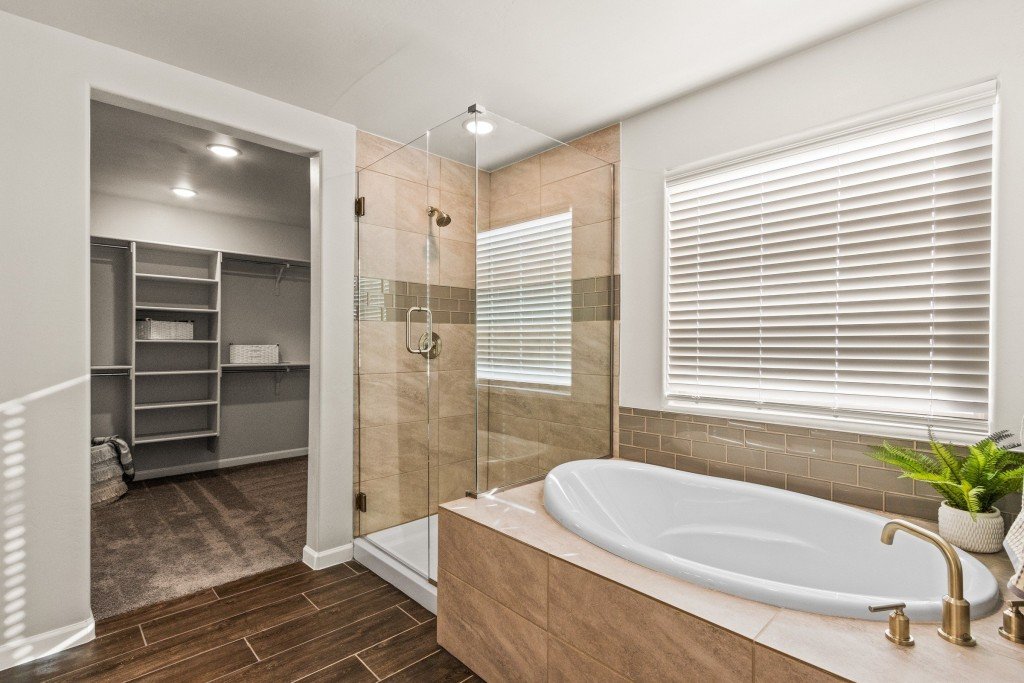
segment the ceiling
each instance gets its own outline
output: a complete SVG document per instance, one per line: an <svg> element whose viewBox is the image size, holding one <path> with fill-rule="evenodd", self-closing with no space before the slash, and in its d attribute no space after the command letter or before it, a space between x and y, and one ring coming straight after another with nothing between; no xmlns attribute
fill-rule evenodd
<svg viewBox="0 0 1024 683"><path fill-rule="evenodd" d="M564 141L703 86L920 4L922 0L533 0L301 0L0 0L1 9L353 123L361 129L406 142L475 103Z"/></svg>
<svg viewBox="0 0 1024 683"><path fill-rule="evenodd" d="M134 199L304 227L309 227L309 192L310 174L308 158L157 117L94 101L91 106L91 184L94 191ZM207 144L226 144L240 149L241 155L232 159L221 158L209 152ZM182 199L171 193L171 187L187 186L199 192L194 198Z"/></svg>

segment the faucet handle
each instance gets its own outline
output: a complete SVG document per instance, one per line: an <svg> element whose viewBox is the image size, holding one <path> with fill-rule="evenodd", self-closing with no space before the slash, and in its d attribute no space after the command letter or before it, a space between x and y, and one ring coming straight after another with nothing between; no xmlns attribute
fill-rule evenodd
<svg viewBox="0 0 1024 683"><path fill-rule="evenodd" d="M885 633L886 638L891 642L900 646L910 646L914 645L914 640L910 633L910 619L904 614L905 603L894 603L888 604L868 606L868 610L873 613L892 610L889 616L889 625Z"/></svg>
<svg viewBox="0 0 1024 683"><path fill-rule="evenodd" d="M998 629L1000 635L1012 642L1024 644L1024 615L1019 608L1024 607L1024 600L1012 600L1008 602L1008 607L1003 613L1003 626Z"/></svg>

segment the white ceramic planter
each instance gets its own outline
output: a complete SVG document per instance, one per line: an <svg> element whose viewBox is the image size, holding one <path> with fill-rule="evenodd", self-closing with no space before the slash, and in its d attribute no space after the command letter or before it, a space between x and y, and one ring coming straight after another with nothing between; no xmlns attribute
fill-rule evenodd
<svg viewBox="0 0 1024 683"><path fill-rule="evenodd" d="M978 513L973 520L970 513L950 506L943 500L939 508L938 519L940 536L952 544L968 552L995 553L1002 549L1004 526L1003 519L998 509L994 508L989 512Z"/></svg>

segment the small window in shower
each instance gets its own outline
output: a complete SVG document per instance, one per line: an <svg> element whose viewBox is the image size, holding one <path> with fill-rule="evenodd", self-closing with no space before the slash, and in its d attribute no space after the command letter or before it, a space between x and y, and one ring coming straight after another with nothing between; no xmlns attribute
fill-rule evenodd
<svg viewBox="0 0 1024 683"><path fill-rule="evenodd" d="M572 211L479 233L477 241L477 369L479 380L522 383L559 387L571 387L572 285Z"/></svg>

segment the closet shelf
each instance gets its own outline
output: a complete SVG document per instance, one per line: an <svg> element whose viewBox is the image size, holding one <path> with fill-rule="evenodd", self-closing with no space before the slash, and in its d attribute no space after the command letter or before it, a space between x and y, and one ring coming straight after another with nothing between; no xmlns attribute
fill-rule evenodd
<svg viewBox="0 0 1024 683"><path fill-rule="evenodd" d="M175 344L217 344L218 340L193 339L189 340L158 339L135 339L136 343L145 343L147 344L152 343Z"/></svg>
<svg viewBox="0 0 1024 683"><path fill-rule="evenodd" d="M161 433L135 436L134 444L141 444L165 442L214 437L218 436L217 430L199 430L197 431L185 431Z"/></svg>
<svg viewBox="0 0 1024 683"><path fill-rule="evenodd" d="M106 371L123 370L130 370L132 366L130 365L97 365L95 366L91 366L91 371L96 372Z"/></svg>
<svg viewBox="0 0 1024 683"><path fill-rule="evenodd" d="M221 365L222 371L226 373L233 372L288 372L298 370L310 369L309 363L288 363L266 364L233 364L227 363Z"/></svg>
<svg viewBox="0 0 1024 683"><path fill-rule="evenodd" d="M194 375L195 374L215 374L219 371L216 369L204 369L200 370L178 370L156 371L136 371L135 373L136 377L154 376Z"/></svg>
<svg viewBox="0 0 1024 683"><path fill-rule="evenodd" d="M213 406L219 403L215 400L195 400L191 401L161 402L135 404L135 411L171 409L197 407L204 406Z"/></svg>
<svg viewBox="0 0 1024 683"><path fill-rule="evenodd" d="M138 311L170 312L181 313L190 313L211 314L218 313L218 309L214 308L194 307L177 307L153 304L136 303L135 309Z"/></svg>
<svg viewBox="0 0 1024 683"><path fill-rule="evenodd" d="M136 272L136 278L142 280L158 281L163 282L202 284L217 284L218 280L214 278L207 278L172 275L166 275L151 273L146 273Z"/></svg>

